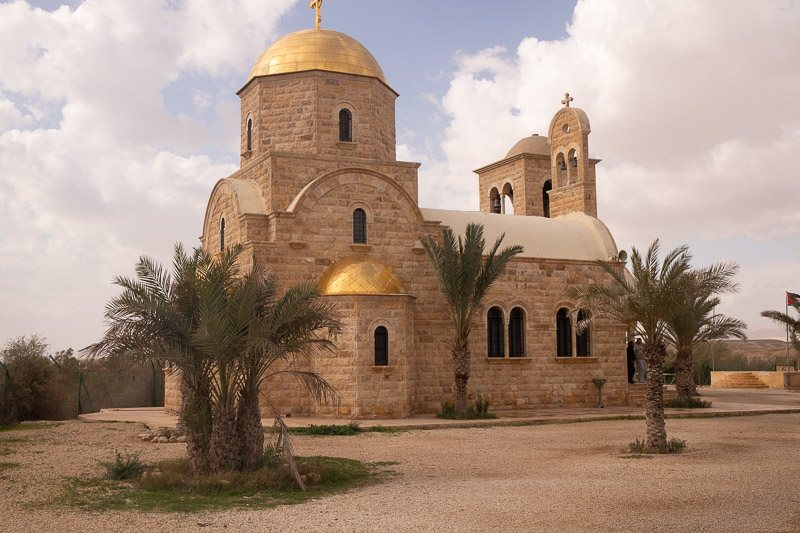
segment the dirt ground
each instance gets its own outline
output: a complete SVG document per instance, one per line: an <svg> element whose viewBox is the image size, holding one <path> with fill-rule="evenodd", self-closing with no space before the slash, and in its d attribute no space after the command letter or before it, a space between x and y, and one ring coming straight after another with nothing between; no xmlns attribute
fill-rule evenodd
<svg viewBox="0 0 800 533"><path fill-rule="evenodd" d="M295 437L297 454L348 457L366 462L397 461L396 474L375 485L301 504L256 511L241 510L196 514L163 514L128 512L84 513L54 509L26 510L21 505L57 494L66 476L90 477L102 474L98 460L111 460L114 450L139 452L149 462L185 454L184 444L146 445L134 438L142 429L141 424L74 421L41 430L0 433L0 452L7 438L18 440L4 445L13 452L0 456L0 461L19 465L0 471L0 532L183 531L714 531L781 532L800 531L800 414L773 414L743 417L671 420L666 425L670 436L688 440L688 447L682 454L649 458L624 458L620 448L644 433L644 421L630 420L520 427L415 430L393 434L363 434L352 437Z"/></svg>

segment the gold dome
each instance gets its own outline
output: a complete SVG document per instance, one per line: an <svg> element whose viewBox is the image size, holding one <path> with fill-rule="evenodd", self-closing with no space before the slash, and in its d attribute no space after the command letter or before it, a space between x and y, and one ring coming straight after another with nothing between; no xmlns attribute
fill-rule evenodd
<svg viewBox="0 0 800 533"><path fill-rule="evenodd" d="M340 260L330 267L322 277L318 285L323 294L327 295L340 294L406 294L402 281L392 268L379 260L369 257L351 257Z"/></svg>
<svg viewBox="0 0 800 533"><path fill-rule="evenodd" d="M255 77L294 72L320 70L352 74L372 77L386 83L383 71L374 57L362 44L346 34L326 29L308 29L291 33L274 42L257 60L248 78L248 82Z"/></svg>

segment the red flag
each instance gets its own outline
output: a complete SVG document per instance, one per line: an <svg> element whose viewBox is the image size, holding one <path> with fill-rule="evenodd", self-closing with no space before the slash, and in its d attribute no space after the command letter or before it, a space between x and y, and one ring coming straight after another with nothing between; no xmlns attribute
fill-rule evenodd
<svg viewBox="0 0 800 533"><path fill-rule="evenodd" d="M800 294L793 293L789 292L787 292L787 305L796 307L800 306Z"/></svg>

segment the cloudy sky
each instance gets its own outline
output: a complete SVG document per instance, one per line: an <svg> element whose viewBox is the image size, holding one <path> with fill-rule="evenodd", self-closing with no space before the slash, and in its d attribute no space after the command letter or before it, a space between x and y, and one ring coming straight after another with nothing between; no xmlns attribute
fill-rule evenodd
<svg viewBox="0 0 800 533"><path fill-rule="evenodd" d="M757 316L762 309L783 309L784 291L800 292L800 165L793 160L800 154L800 6L795 0L590 0L584 1L482 0L325 0L322 26L347 33L362 42L381 63L390 85L401 94L397 104L398 158L423 163L420 173L421 206L477 210L477 179L471 170L500 159L517 140L533 133L544 134L566 90L591 118L590 155L601 158L597 177L599 217L609 225L621 249L644 248L658 236L667 248L689 243L697 265L729 260L739 262L741 293L726 298L719 311L747 321L751 338L782 337L783 331ZM239 104L236 94L261 51L282 34L313 26L314 15L305 0L45 0L0 2L0 342L22 334L43 333L55 349L84 347L101 336L103 305L117 291L110 282L115 274L129 274L141 253L168 261L174 241L197 245L207 198L215 182L237 169Z"/></svg>

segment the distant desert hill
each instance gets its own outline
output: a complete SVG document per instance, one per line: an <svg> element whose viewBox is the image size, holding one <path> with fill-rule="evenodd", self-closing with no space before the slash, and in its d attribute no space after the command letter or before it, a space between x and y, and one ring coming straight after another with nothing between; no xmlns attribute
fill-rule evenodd
<svg viewBox="0 0 800 533"><path fill-rule="evenodd" d="M721 341L730 349L733 354L738 354L747 356L748 358L769 360L786 356L787 344L785 341L770 339L756 339L747 341L739 340L729 340ZM792 352L789 357L796 358L796 352Z"/></svg>

